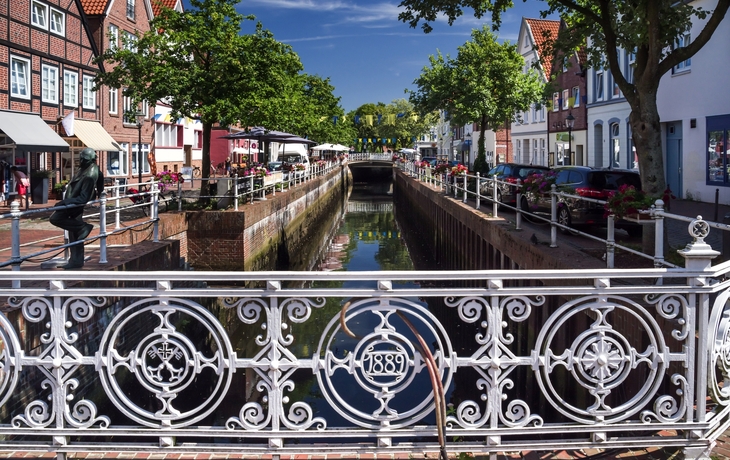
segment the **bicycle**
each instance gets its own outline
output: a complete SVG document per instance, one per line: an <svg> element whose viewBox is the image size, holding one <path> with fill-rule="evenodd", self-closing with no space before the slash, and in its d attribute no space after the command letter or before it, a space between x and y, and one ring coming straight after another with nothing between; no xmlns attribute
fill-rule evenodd
<svg viewBox="0 0 730 460"><path fill-rule="evenodd" d="M198 178L201 176L201 169L199 166L195 165L193 168L192 173L193 171L193 177Z"/></svg>
<svg viewBox="0 0 730 460"><path fill-rule="evenodd" d="M146 185L141 192L134 188L128 188L129 199L131 200L134 205L140 205L140 207L145 216L149 216L150 210L150 206L152 198L152 194L148 193L147 194ZM178 198L176 192L171 189L167 190L160 190L158 194L158 213L167 212L170 208L172 202L176 202Z"/></svg>

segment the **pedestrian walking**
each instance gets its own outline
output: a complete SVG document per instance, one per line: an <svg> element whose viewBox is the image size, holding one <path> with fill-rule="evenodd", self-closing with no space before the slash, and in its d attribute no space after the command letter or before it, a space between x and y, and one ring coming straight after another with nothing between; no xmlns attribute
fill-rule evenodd
<svg viewBox="0 0 730 460"><path fill-rule="evenodd" d="M30 185L27 175L23 172L19 170L16 166L12 166L10 169L15 181L17 195L21 207L26 207L33 203L28 200L27 195L28 189Z"/></svg>

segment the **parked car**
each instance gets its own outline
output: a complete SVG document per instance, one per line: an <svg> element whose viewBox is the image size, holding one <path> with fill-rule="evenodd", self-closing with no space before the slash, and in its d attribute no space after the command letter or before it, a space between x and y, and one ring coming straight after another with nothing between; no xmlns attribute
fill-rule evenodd
<svg viewBox="0 0 730 460"><path fill-rule="evenodd" d="M565 166L555 168L556 178L555 182L557 190L579 196L606 201L610 192L615 191L622 185L626 184L641 189L640 175L633 170L593 168L584 166ZM558 197L557 204L557 222L567 227L594 226L605 226L607 222L603 205L573 198ZM540 214L548 218L551 214L551 198L549 193L534 197L522 196L521 209L529 209L531 213ZM624 229L631 236L640 236L642 231L641 224L624 220L617 220L614 227ZM564 233L570 230L561 229Z"/></svg>
<svg viewBox="0 0 730 460"><path fill-rule="evenodd" d="M502 183L498 184L497 193L497 202L515 206L516 200L517 187L509 184L517 184L517 179L522 181L530 175L536 173L541 173L549 171L549 167L537 165L529 165L513 163L504 163L496 166L487 173L486 177L493 178L509 183L507 184ZM484 181L481 185L481 193L492 197L493 189L491 181Z"/></svg>

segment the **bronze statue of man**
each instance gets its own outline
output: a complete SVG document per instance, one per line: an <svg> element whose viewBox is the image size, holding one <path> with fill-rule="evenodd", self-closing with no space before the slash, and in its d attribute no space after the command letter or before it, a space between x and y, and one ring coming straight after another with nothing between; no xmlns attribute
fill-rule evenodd
<svg viewBox="0 0 730 460"><path fill-rule="evenodd" d="M58 202L56 206L77 206L54 211L50 218L50 223L67 231L69 236L69 243L71 243L85 239L90 233L93 228L93 224L85 223L82 219L84 205L95 197L98 179L101 175L96 162L96 154L94 150L88 147L81 150L79 168L67 186L64 199ZM84 247L83 242L70 247L70 257L66 264L59 266L65 269L78 269L84 265Z"/></svg>

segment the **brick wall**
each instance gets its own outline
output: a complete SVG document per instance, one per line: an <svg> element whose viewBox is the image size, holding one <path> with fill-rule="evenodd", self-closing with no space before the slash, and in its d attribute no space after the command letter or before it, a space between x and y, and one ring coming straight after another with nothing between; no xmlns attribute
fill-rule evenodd
<svg viewBox="0 0 730 460"><path fill-rule="evenodd" d="M286 192L267 196L267 200L241 206L237 212L232 210L216 211L201 211L178 213L165 213L160 216L159 229L159 239L180 241L180 255L198 270L238 270L271 269L276 263L276 259L283 253L289 253L299 262L308 260L316 248L306 247L307 237L318 230L319 222L325 217L333 202L338 202L344 198L343 182L350 181L348 168L340 168L328 176L314 179ZM109 239L108 244L133 244L152 238L152 225L146 227L134 229Z"/></svg>

